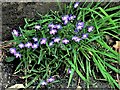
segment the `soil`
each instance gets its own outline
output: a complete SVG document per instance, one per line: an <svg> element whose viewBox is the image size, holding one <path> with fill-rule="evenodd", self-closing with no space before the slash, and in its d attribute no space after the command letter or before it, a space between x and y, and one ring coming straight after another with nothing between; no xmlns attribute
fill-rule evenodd
<svg viewBox="0 0 120 90"><path fill-rule="evenodd" d="M36 19L40 17L35 13L37 12L41 14L46 14L44 13L49 12L50 9L54 11L57 10L58 10L57 3L54 2L50 3L49 2L47 3L39 2L41 3L34 3L36 2L29 3L31 2L26 3L22 3L18 2L19 3L13 2L6 2L2 3L2 39L3 41L8 40L10 40L12 36L11 35L12 28L18 27L19 25L23 24L25 16L27 18L33 19L31 18L36 18Z"/></svg>
<svg viewBox="0 0 120 90"><path fill-rule="evenodd" d="M44 15L45 14L51 9L54 11L57 10L57 11L59 10L56 2L43 2L45 3L41 2L37 3L35 2L29 3L31 2L26 3L16 2L5 2L3 3L2 4L2 41L7 41L11 39L12 39L12 35L11 34L12 28L18 27L18 25L22 25L24 21L24 19L25 17L30 18L36 18L36 19L40 17L36 14L36 11L39 12L39 13ZM18 83L23 83L24 81L18 77L12 75L16 66L15 66L13 62L9 63L6 63L4 60L2 64L1 62L0 71L4 72L0 76L2 76L2 80L0 77L0 79L2 82L2 87L6 88L13 85L17 83L20 84ZM93 83L93 85L91 85L91 88L110 88L109 84L105 82L101 81L98 81L94 80L91 76L91 80ZM81 87L84 88L85 88L85 82L81 81L80 84ZM110 7L118 5L120 5L120 3L117 2L112 4L111 5ZM77 81L79 80L76 80L73 86L77 87ZM64 87L67 85L66 82L61 85ZM103 6L107 3L104 3L100 6ZM58 83L58 85L56 87L60 85ZM62 3L61 6L63 6L62 4L64 3ZM74 78L76 77L75 75Z"/></svg>

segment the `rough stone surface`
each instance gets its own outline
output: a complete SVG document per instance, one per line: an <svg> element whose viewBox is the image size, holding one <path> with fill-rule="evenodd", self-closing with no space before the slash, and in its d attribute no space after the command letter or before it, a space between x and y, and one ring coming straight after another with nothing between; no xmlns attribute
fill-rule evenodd
<svg viewBox="0 0 120 90"><path fill-rule="evenodd" d="M2 84L3 78L2 65L3 65L0 61L0 90L2 89Z"/></svg>

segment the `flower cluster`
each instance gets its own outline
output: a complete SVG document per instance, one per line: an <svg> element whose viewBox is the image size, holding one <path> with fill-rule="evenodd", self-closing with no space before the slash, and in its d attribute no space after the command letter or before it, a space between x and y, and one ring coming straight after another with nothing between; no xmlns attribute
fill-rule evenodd
<svg viewBox="0 0 120 90"><path fill-rule="evenodd" d="M55 35L58 31L58 30L62 28L63 27L59 24L54 25L53 23L52 23L48 25L48 27L50 30L50 34Z"/></svg>
<svg viewBox="0 0 120 90"><path fill-rule="evenodd" d="M56 37L56 36L51 39L51 40L44 37L45 38L40 38L39 37L40 43L38 43L38 39L37 37L33 37L33 39L32 37L33 43L32 43L29 41L25 43L21 43L17 46L21 49L24 48L29 48L27 49L31 48L36 49L39 47L39 44L44 45L45 45L47 41L49 44L49 46L53 46L55 44L53 43L58 43L62 42L63 44L67 44L72 40L76 42L79 42L84 39L88 38L89 32L92 32L94 28L93 26L88 26L87 29L88 33L84 33L83 32L82 36L77 35L73 36L72 36L71 40L69 39L67 39L67 37L62 38L59 36ZM48 23L49 33L49 34L53 35L57 34L57 33L61 28L62 30L62 25L58 23L59 24L50 23L49 25ZM73 20L77 17L75 15L69 14L70 15L66 15L62 16L62 20L64 23L62 24L67 25L68 22ZM81 32L84 27L85 29L85 23L81 21L77 21L76 25L74 26L76 26L74 31L76 32L74 33L78 33ZM17 59L18 57L21 58L21 55L18 51L17 53L15 48L10 48L10 53L15 55ZM17 36L21 36L23 35L19 33L17 29L16 31L15 28L12 33L14 36L19 37ZM41 28L40 24L38 24L34 26L35 31L36 30L40 30ZM74 4L74 8L77 8L79 4L79 2L77 2Z"/></svg>
<svg viewBox="0 0 120 90"><path fill-rule="evenodd" d="M38 42L38 38L36 37L34 37L32 38L34 43L29 42L25 43L25 44L21 42L21 43L18 44L18 46L20 49L25 48L31 48L35 49L38 48L39 44ZM16 48L10 48L9 50L11 54L12 54L17 58L21 58L22 54L21 56L20 52L18 52L17 53ZM12 33L14 34L12 35L18 36L16 37L21 36L21 33L20 35L18 31L14 29ZM41 44L46 44L45 43L45 41L41 40ZM38 26L38 25L34 27L37 29L39 29ZM39 27L40 27L40 26L39 25ZM43 42L44 43L42 43L42 42Z"/></svg>
<svg viewBox="0 0 120 90"><path fill-rule="evenodd" d="M34 37L32 38L34 42L35 43L27 42L26 44L22 44L23 47L23 45L27 48L31 48L35 49L38 48L39 44L38 42L38 38ZM19 45L20 45L20 44L19 43Z"/></svg>
<svg viewBox="0 0 120 90"><path fill-rule="evenodd" d="M17 46L21 49L23 48L27 47L25 48L30 48L37 49L39 47L38 38L36 37L31 38L33 39L34 43L28 42L24 44L25 43L21 43ZM67 44L71 41L67 39L66 38L62 39L59 37L55 37L49 42L49 46L53 46L54 43L57 43L62 42L63 44ZM58 30L62 28L63 27L59 24L56 24L56 25L52 23L53 24L49 24L48 27L50 30L50 34L54 34L53 35L57 33ZM88 38L88 33L82 34L82 35L81 39L79 36L74 36L73 35L72 40L76 42L81 42L79 41L87 38ZM78 21L76 25L75 32L77 32L81 31L84 27L84 22ZM15 55L16 58L21 58L21 55L18 51L17 53L15 48L10 48L10 53ZM45 45L47 41L47 38L41 38L40 40L40 44L43 45ZM19 32L18 31L14 29L12 33L16 36L19 36ZM89 32L93 31L94 27L92 26L90 26L87 28L88 32ZM66 20L73 20L73 18L69 19L67 18L71 18L67 16L69 15L67 15L63 18L61 19ZM37 29L39 29L42 27L39 25L35 25L36 30Z"/></svg>
<svg viewBox="0 0 120 90"><path fill-rule="evenodd" d="M69 40L65 38L63 39L59 39L61 38L57 37L52 39L54 40L50 42L49 45L50 46L51 46L55 43L59 43L60 41L64 44L68 44L69 42Z"/></svg>
<svg viewBox="0 0 120 90"><path fill-rule="evenodd" d="M48 78L45 82L44 80L39 84L41 85L44 86L42 85L47 85L47 84L52 82L56 80L55 79L54 77L50 77L52 78Z"/></svg>
<svg viewBox="0 0 120 90"><path fill-rule="evenodd" d="M54 22L47 23L47 26L44 37L43 35L37 36L37 33L33 36L32 36L31 40L30 37L27 42L25 41L18 43L18 45L15 45L20 49L27 49L34 50L32 49L37 50L35 49L39 50L40 45L41 47L47 45L48 42L48 44L50 48L50 49L55 45L62 44L66 45L71 43L72 42L78 43L79 44L81 40L83 40L87 38L88 38L89 33L93 31L94 29L94 27L92 26L87 26L87 29L85 23L85 22L78 20L78 21L74 19L76 19L76 15L70 14L66 15L65 15L61 17L61 20L64 22L58 23L59 22L52 23ZM9 50L11 54L12 54L17 58L21 58L22 56L22 52L18 52L17 50L19 49L15 48L10 48ZM62 32L63 35L64 31L65 30L62 30L66 28L63 28L68 26L68 29L70 25L73 25L73 30L67 31L73 34L68 38L66 34L66 31L64 35L60 36L61 32ZM44 86L50 83L55 81L55 78L54 77L50 77L50 78L44 80L39 84L43 86ZM41 28L45 28L43 27L45 26L41 27L41 25L39 24L35 25L33 27L35 31L36 32L40 32L41 32ZM23 36L24 32L21 35L19 31L14 29L12 33L15 36L19 38L19 36ZM79 4L78 2L74 4L74 8L77 8ZM68 69L68 74L70 74L72 72L71 69ZM86 31L84 30L83 32L83 29L86 29ZM76 33L80 33L81 34L76 34ZM39 37L41 38L38 38Z"/></svg>
<svg viewBox="0 0 120 90"><path fill-rule="evenodd" d="M13 29L12 34L17 37L20 36L21 36L23 35L19 33L21 32L17 31L19 30ZM40 30L41 28L41 26L40 25L36 25L33 27L37 30Z"/></svg>
<svg viewBox="0 0 120 90"><path fill-rule="evenodd" d="M82 39L76 36L73 36L72 39L73 40L76 42L79 42L81 39L82 41Z"/></svg>
<svg viewBox="0 0 120 90"><path fill-rule="evenodd" d="M75 19L76 17L77 16L73 15L69 14L71 15L64 15L62 18L62 19L64 23L65 26L69 21L70 21Z"/></svg>
<svg viewBox="0 0 120 90"><path fill-rule="evenodd" d="M17 49L15 48L10 48L9 50L11 54L12 54L17 58L21 58L21 54L15 50Z"/></svg>
<svg viewBox="0 0 120 90"><path fill-rule="evenodd" d="M35 43L28 42L24 44L25 43L21 43L17 46L21 49L27 47L25 48L30 48L37 49L39 47L38 38L37 37L33 37L32 39L34 42ZM56 24L50 23L48 26L48 27L50 30L50 34L54 35L55 34L57 33L59 29L62 29L62 25L58 24ZM57 43L62 42L63 44L67 44L71 41L65 38L61 39L60 37L55 37L53 38L52 39L49 43L49 46L53 46L54 43ZM84 33L84 35L83 33L80 39L80 36L74 36L73 35L72 40L76 42L81 42L79 41L87 38L88 38L88 33ZM85 27L84 24L84 22L80 21L78 21L76 25L76 27L74 31L78 33L79 32ZM74 20L75 16L73 15L74 16L70 15L66 15L62 17L62 19L65 23L66 21L67 19L67 21ZM21 58L21 54L19 52L17 53L15 48L10 48L10 53L14 54L16 57L17 59L18 57ZM41 38L40 40L40 44L43 45L45 45L47 41L47 38ZM88 32L92 32L94 28L93 26L88 26L87 30ZM19 36L20 36L18 31L14 29L12 33L14 34L12 35ZM39 30L41 27L40 25L35 25L35 27L34 25L35 29Z"/></svg>

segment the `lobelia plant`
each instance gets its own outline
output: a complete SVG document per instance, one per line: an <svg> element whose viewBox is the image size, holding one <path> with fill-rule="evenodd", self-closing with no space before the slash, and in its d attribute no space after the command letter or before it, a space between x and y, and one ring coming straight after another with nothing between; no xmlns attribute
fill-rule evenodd
<svg viewBox="0 0 120 90"><path fill-rule="evenodd" d="M25 84L26 88L33 86L34 83L37 82L36 88L39 88L43 86L48 86L55 83L59 82L61 81L55 77L60 75L59 74L59 69L63 67L64 64L63 74L65 72L70 74L69 78L68 85L67 87L71 87L70 86L74 73L77 73L80 78L86 82L86 87L89 88L89 86L93 83L89 81L92 79L89 77L93 76L97 81L98 79L96 76L99 71L102 77L99 77L107 81L113 87L120 88L119 84L116 82L116 78L112 76L112 73L118 73L120 76L120 72L119 70L116 66L115 64L119 65L120 60L118 56L118 53L111 48L105 41L105 35L109 35L119 40L120 40L120 39L117 35L120 33L118 28L120 27L119 18L115 18L120 16L120 11L116 11L120 8L120 6L110 7L112 8L107 8L107 5L108 7L110 3L109 3L104 7L103 8L99 6L102 2L90 3L85 2L81 4L80 2L72 3L63 9L61 16L61 12L55 12L51 11L51 12L45 15L40 15L40 20L33 21L26 18L25 19L25 24L23 27L19 27L19 29L14 29L12 33L14 39L9 42L15 42L15 44L9 50L10 53L16 58L18 58L13 61L19 60L19 62L20 62L15 71L16 74L22 72L24 73ZM85 7L86 3L88 5Z"/></svg>

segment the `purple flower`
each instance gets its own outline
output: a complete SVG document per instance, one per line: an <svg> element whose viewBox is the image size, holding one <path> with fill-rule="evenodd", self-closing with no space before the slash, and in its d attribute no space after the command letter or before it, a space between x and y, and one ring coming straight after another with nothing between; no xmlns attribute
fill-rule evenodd
<svg viewBox="0 0 120 90"><path fill-rule="evenodd" d="M51 78L47 79L47 82L53 82L55 80L52 76Z"/></svg>
<svg viewBox="0 0 120 90"><path fill-rule="evenodd" d="M55 29L51 29L50 32L50 34L54 34L53 35L57 33L57 30Z"/></svg>
<svg viewBox="0 0 120 90"><path fill-rule="evenodd" d="M61 39L58 37L57 36L54 40L54 42L60 43L59 42Z"/></svg>
<svg viewBox="0 0 120 90"><path fill-rule="evenodd" d="M18 46L20 47L18 48L24 48L24 44L22 43L21 42Z"/></svg>
<svg viewBox="0 0 120 90"><path fill-rule="evenodd" d="M80 30L84 27L82 26L77 26L76 29L78 30Z"/></svg>
<svg viewBox="0 0 120 90"><path fill-rule="evenodd" d="M61 29L63 27L59 24L54 26L57 28L55 29Z"/></svg>
<svg viewBox="0 0 120 90"><path fill-rule="evenodd" d="M82 39L76 36L75 36L71 38L73 39L72 40L76 41L74 42L78 42Z"/></svg>
<svg viewBox="0 0 120 90"><path fill-rule="evenodd" d="M25 45L25 47L29 48L33 45L32 44L31 42L27 42Z"/></svg>
<svg viewBox="0 0 120 90"><path fill-rule="evenodd" d="M65 21L69 19L69 15L66 15L62 17L62 20Z"/></svg>
<svg viewBox="0 0 120 90"><path fill-rule="evenodd" d="M12 33L14 34L12 35L18 36L19 35L18 31L14 29Z"/></svg>
<svg viewBox="0 0 120 90"><path fill-rule="evenodd" d="M84 26L84 22L80 22L80 21L76 24L79 26Z"/></svg>
<svg viewBox="0 0 120 90"><path fill-rule="evenodd" d="M35 41L33 42L37 42L38 40L39 39L35 37L31 38Z"/></svg>
<svg viewBox="0 0 120 90"><path fill-rule="evenodd" d="M76 26L76 29L81 30L84 26L84 22L78 22Z"/></svg>
<svg viewBox="0 0 120 90"><path fill-rule="evenodd" d="M63 40L62 41L63 44L68 44L69 42L69 40L65 39Z"/></svg>
<svg viewBox="0 0 120 90"><path fill-rule="evenodd" d="M78 33L80 31L77 29L75 29L74 32Z"/></svg>
<svg viewBox="0 0 120 90"><path fill-rule="evenodd" d="M73 20L77 17L74 15L72 16L71 14L69 17L69 20Z"/></svg>
<svg viewBox="0 0 120 90"><path fill-rule="evenodd" d="M82 35L82 39L86 39L88 37L88 33Z"/></svg>
<svg viewBox="0 0 120 90"><path fill-rule="evenodd" d="M22 36L22 34L18 35L21 36Z"/></svg>
<svg viewBox="0 0 120 90"><path fill-rule="evenodd" d="M77 17L75 15L71 16L73 15L66 15L62 17L63 22L64 20L64 25L66 25L67 24L69 20L75 20L73 19Z"/></svg>
<svg viewBox="0 0 120 90"><path fill-rule="evenodd" d="M35 25L35 29L40 30L41 26L39 25Z"/></svg>
<svg viewBox="0 0 120 90"><path fill-rule="evenodd" d="M47 85L47 82L43 81L39 84L43 85Z"/></svg>
<svg viewBox="0 0 120 90"><path fill-rule="evenodd" d="M48 28L55 28L55 25L51 23L51 24L48 25Z"/></svg>
<svg viewBox="0 0 120 90"><path fill-rule="evenodd" d="M93 26L89 26L88 28L88 32L89 32L93 31L94 27Z"/></svg>
<svg viewBox="0 0 120 90"><path fill-rule="evenodd" d="M11 54L16 54L16 49L14 48L10 48L9 50Z"/></svg>
<svg viewBox="0 0 120 90"><path fill-rule="evenodd" d="M65 20L64 23L65 26L68 22L68 20Z"/></svg>
<svg viewBox="0 0 120 90"><path fill-rule="evenodd" d="M42 38L40 44L46 44L47 39L46 38Z"/></svg>
<svg viewBox="0 0 120 90"><path fill-rule="evenodd" d="M74 8L77 8L79 4L79 2L77 2L74 4Z"/></svg>
<svg viewBox="0 0 120 90"><path fill-rule="evenodd" d="M83 39L79 38L78 38L74 41L78 42Z"/></svg>
<svg viewBox="0 0 120 90"><path fill-rule="evenodd" d="M73 36L72 39L72 40L76 40L78 37L77 36Z"/></svg>
<svg viewBox="0 0 120 90"><path fill-rule="evenodd" d="M49 46L52 46L54 43L52 40L49 44Z"/></svg>
<svg viewBox="0 0 120 90"><path fill-rule="evenodd" d="M16 58L21 58L21 54L18 52L15 54L14 54Z"/></svg>
<svg viewBox="0 0 120 90"><path fill-rule="evenodd" d="M68 70L68 74L70 74L72 72L69 68Z"/></svg>
<svg viewBox="0 0 120 90"><path fill-rule="evenodd" d="M38 48L39 44L37 43L35 44L34 45L33 43L32 48L36 49L34 48Z"/></svg>

